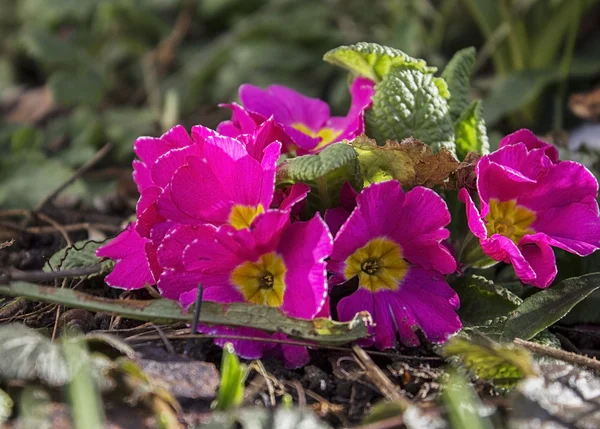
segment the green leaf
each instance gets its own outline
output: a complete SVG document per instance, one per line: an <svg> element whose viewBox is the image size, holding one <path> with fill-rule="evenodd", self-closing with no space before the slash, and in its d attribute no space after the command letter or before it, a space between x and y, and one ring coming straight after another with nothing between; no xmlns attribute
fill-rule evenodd
<svg viewBox="0 0 600 429"><path fill-rule="evenodd" d="M55 73L49 78L48 85L56 102L62 106L69 107L81 104L96 106L102 101L104 94L104 83L102 77L97 73L91 70L79 72L73 72L61 70Z"/></svg>
<svg viewBox="0 0 600 429"><path fill-rule="evenodd" d="M240 406L243 401L245 382L248 372L247 366L241 364L237 356L231 343L227 343L223 349L221 368L221 381L215 405L215 409L219 411L226 411Z"/></svg>
<svg viewBox="0 0 600 429"><path fill-rule="evenodd" d="M53 403L49 392L41 386L33 384L25 387L20 396L18 402L19 414L17 427L21 427L25 429L44 428L48 428L53 416Z"/></svg>
<svg viewBox="0 0 600 429"><path fill-rule="evenodd" d="M464 327L476 327L482 325L487 325L489 321L499 317L506 316L518 307L523 301L505 288L495 284L491 281L481 276L471 275L473 276L461 277L451 285L459 296L461 305L458 311L459 316L462 322Z"/></svg>
<svg viewBox="0 0 600 429"><path fill-rule="evenodd" d="M600 287L600 273L594 273L579 277L567 279L547 289L533 295L524 300L522 305L510 314L502 333L501 340L510 341L518 337L527 341L562 318L578 303L594 291Z"/></svg>
<svg viewBox="0 0 600 429"><path fill-rule="evenodd" d="M288 159L279 165L277 171L277 184L289 184L301 182L308 184L311 188L308 198L310 210L321 210L332 206L334 201L338 200L341 187L348 180L355 189L362 189L362 180L356 151L345 141L327 146L319 153L315 155L306 155Z"/></svg>
<svg viewBox="0 0 600 429"><path fill-rule="evenodd" d="M73 370L73 374L67 388L67 392L73 419L74 427L78 429L97 428L99 429L105 427L105 418L100 390L94 380L88 352L85 343L80 339L66 337L63 341L63 351L66 361Z"/></svg>
<svg viewBox="0 0 600 429"><path fill-rule="evenodd" d="M398 141L411 136L431 146L435 151L443 147L455 154L455 148L453 123L450 116L448 102L440 92L434 76L417 70L393 68L383 81L376 85L372 108L366 112L367 135L376 139L379 144L383 144L388 140L394 140Z"/></svg>
<svg viewBox="0 0 600 429"><path fill-rule="evenodd" d="M6 168L10 174L2 180L0 187L0 206L7 208L33 208L46 196L72 176L73 171L57 159L47 159L35 153L29 153L21 163L13 169L7 164ZM64 191L62 195L81 196L85 194L85 185L81 180L77 180L74 184ZM20 158L10 158L15 162ZM9 161L7 157L2 163Z"/></svg>
<svg viewBox="0 0 600 429"><path fill-rule="evenodd" d="M558 73L550 71L528 70L510 73L509 75L496 77L488 94L483 103L484 109L484 118L488 126L493 126L507 114L515 111L521 107L534 100L549 83L556 79Z"/></svg>
<svg viewBox="0 0 600 429"><path fill-rule="evenodd" d="M337 345L344 344L369 336L370 316L367 312L358 313L351 322L336 322L326 318L317 318L313 320L298 319L286 317L276 308L266 306L241 303L226 304L204 301L198 322L206 324L256 328L268 332L281 332L293 338L304 339L322 344ZM193 312L187 313L183 311L177 302L165 299L149 300L123 300L98 297L68 289L41 286L25 282L13 282L8 285L0 285L0 295L23 297L32 300L63 305L70 308L77 308L120 315L130 319L149 321L175 321L193 323Z"/></svg>
<svg viewBox="0 0 600 429"><path fill-rule="evenodd" d="M524 377L535 374L531 357L527 350L513 345L505 345L496 343L482 336L478 335L475 340L469 340L460 336L452 337L443 347L443 353L446 357L459 356L465 367L473 372L477 377L490 382L499 387L509 388Z"/></svg>
<svg viewBox="0 0 600 429"><path fill-rule="evenodd" d="M258 407L253 407L243 408L225 413L213 413L209 422L199 426L198 429L310 429L330 429L331 427L316 416L310 408L288 408L284 406L280 406L275 409L266 409Z"/></svg>
<svg viewBox="0 0 600 429"><path fill-rule="evenodd" d="M483 407L482 403L474 389L460 371L456 370L451 370L442 390L442 399L446 406L450 423L452 428L487 429L494 429L489 417L482 417L479 412Z"/></svg>
<svg viewBox="0 0 600 429"><path fill-rule="evenodd" d="M485 124L482 114L482 108L481 101L477 100L472 103L462 114L455 124L456 151L459 159L464 159L469 152L477 152L486 156L490 151L490 147Z"/></svg>
<svg viewBox="0 0 600 429"><path fill-rule="evenodd" d="M103 243L94 242L94 241L83 240L74 243L73 246L68 246L60 250L50 257L42 269L47 272L59 270L70 270L100 263L101 259L96 256L95 252ZM102 270L91 275L86 275L82 277L92 277L106 273L111 270L114 265L114 261L107 260L102 262Z"/></svg>
<svg viewBox="0 0 600 429"><path fill-rule="evenodd" d="M9 418L12 413L12 408L13 410L14 403L12 399L4 390L0 389L0 425L3 425Z"/></svg>
<svg viewBox="0 0 600 429"><path fill-rule="evenodd" d="M437 68L427 66L425 61L411 57L400 50L372 43L361 42L354 45L346 46L342 46L329 51L324 55L323 59L328 62L346 69L354 74L366 77L376 82L379 82L386 77L392 68L403 69L412 69L431 74L436 72Z"/></svg>
<svg viewBox="0 0 600 429"><path fill-rule="evenodd" d="M82 62L87 60L85 55L76 45L45 30L39 29L31 31L25 31L21 39L23 45L27 53L47 66L55 67L68 66L76 67Z"/></svg>
<svg viewBox="0 0 600 429"><path fill-rule="evenodd" d="M470 81L472 70L475 60L475 48L469 47L456 52L450 61L446 66L441 76L447 83L450 94L450 100L449 102L451 118L456 121L469 105L469 97Z"/></svg>
<svg viewBox="0 0 600 429"><path fill-rule="evenodd" d="M0 327L0 377L5 380L42 381L51 386L62 386L70 380L71 372L66 362L60 346L54 343L37 331L20 324L9 324Z"/></svg>

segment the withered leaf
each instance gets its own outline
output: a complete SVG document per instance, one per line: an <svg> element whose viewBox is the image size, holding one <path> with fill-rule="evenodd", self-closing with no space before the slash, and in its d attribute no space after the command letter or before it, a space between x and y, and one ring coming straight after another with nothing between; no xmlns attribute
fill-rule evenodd
<svg viewBox="0 0 600 429"><path fill-rule="evenodd" d="M418 186L432 187L438 185L442 185L458 167L459 163L451 152L443 147L435 154L430 146L414 138L406 138L399 143L395 141L387 141L384 146L378 146L375 141L361 134L352 143L359 156L359 162L362 174L366 185L377 182L394 179L399 180L405 190Z"/></svg>

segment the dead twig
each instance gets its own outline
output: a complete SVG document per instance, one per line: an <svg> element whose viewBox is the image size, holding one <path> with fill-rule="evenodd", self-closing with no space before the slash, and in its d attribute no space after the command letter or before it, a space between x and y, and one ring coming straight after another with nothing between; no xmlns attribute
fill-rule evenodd
<svg viewBox="0 0 600 429"><path fill-rule="evenodd" d="M560 360L596 371L600 371L600 361L590 358L586 356L577 354L560 349L551 348L540 344L516 338L513 342L515 345L523 347L534 353L543 355Z"/></svg>
<svg viewBox="0 0 600 429"><path fill-rule="evenodd" d="M0 274L0 284L7 284L12 281L39 282L47 282L52 280L65 278L85 276L98 273L102 270L102 264L99 263L69 270L62 270L50 272L46 272L41 270L29 271L24 271L10 270Z"/></svg>
<svg viewBox="0 0 600 429"><path fill-rule="evenodd" d="M377 387L385 398L391 401L398 402L403 409L408 408L411 404L410 400L405 396L401 392L398 388L372 360L368 354L360 347L353 344L352 349L357 362L365 372L365 374Z"/></svg>
<svg viewBox="0 0 600 429"><path fill-rule="evenodd" d="M90 159L73 174L69 179L64 182L57 188L43 199L38 205L35 210L36 213L41 211L68 187L71 185L97 163L106 156L113 146L111 143L107 143Z"/></svg>
<svg viewBox="0 0 600 429"><path fill-rule="evenodd" d="M172 333L166 337L171 340L180 339L207 339L214 338L265 342L320 349L332 350L341 352L352 353L352 349L346 347L332 346L296 340L257 337L228 334L188 334L189 330L185 329ZM414 356L398 354L393 352L385 352L373 350L364 350L367 354L375 356L381 356L391 358L421 361L442 361L443 358L435 356ZM123 339L130 341L139 342L160 340L160 336L144 333L139 333ZM126 330L120 330L117 332L123 332Z"/></svg>

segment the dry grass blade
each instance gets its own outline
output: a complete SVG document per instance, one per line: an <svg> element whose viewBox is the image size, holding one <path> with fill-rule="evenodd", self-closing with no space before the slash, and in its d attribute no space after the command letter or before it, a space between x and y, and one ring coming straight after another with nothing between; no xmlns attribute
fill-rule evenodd
<svg viewBox="0 0 600 429"><path fill-rule="evenodd" d="M399 389L373 361L367 353L360 347L354 344L352 348L356 361L364 371L366 375L380 391L383 396L387 399L399 403L403 409L408 408L411 404L410 400L405 396L401 392Z"/></svg>

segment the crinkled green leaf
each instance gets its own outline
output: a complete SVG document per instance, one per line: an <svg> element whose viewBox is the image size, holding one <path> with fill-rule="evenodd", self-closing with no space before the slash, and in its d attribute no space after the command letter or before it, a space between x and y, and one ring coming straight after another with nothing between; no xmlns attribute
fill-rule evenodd
<svg viewBox="0 0 600 429"><path fill-rule="evenodd" d="M328 146L316 155L306 155L286 160L278 166L277 175L278 184L288 184L300 182L308 184L311 188L308 198L309 207L313 210L321 210L332 206L334 201L338 200L340 190L343 184L348 180L355 189L362 189L362 181L357 154L353 147L346 142L340 142Z"/></svg>
<svg viewBox="0 0 600 429"><path fill-rule="evenodd" d="M524 300L522 305L510 314L505 324L501 337L502 341L510 341L518 337L527 341L562 318L578 303L594 291L600 287L600 273L594 273L579 277L567 279L545 290L538 292Z"/></svg>
<svg viewBox="0 0 600 429"><path fill-rule="evenodd" d="M505 345L496 343L482 336L477 336L470 340L460 336L454 336L443 347L443 354L448 357L459 356L465 367L477 377L491 382L498 387L511 387L524 377L535 374L531 357L527 350L513 345Z"/></svg>
<svg viewBox="0 0 600 429"><path fill-rule="evenodd" d="M219 411L225 411L233 409L240 406L243 402L245 382L247 374L247 369L246 365L241 364L231 343L227 343L223 350L221 366L221 381L215 405L215 409Z"/></svg>
<svg viewBox="0 0 600 429"><path fill-rule="evenodd" d="M480 100L476 100L465 110L455 124L455 129L456 151L459 159L464 159L469 152L477 152L484 155L489 154L490 147L485 124L482 114L482 105Z"/></svg>
<svg viewBox="0 0 600 429"><path fill-rule="evenodd" d="M435 73L437 68L427 66L424 60L414 58L397 49L379 45L374 43L361 42L354 45L346 46L342 46L327 52L324 56L324 60L328 62L342 67L357 75L366 77L376 82L380 81L386 77L392 68L405 69L413 69L418 70L424 73Z"/></svg>
<svg viewBox="0 0 600 429"><path fill-rule="evenodd" d="M48 80L48 84L54 99L57 103L63 106L69 107L81 104L90 105L97 105L102 101L104 94L104 82L101 75L91 70L75 72L65 71L61 70L53 74Z"/></svg>
<svg viewBox="0 0 600 429"><path fill-rule="evenodd" d="M91 241L82 240L74 243L73 246L68 246L60 250L50 257L43 268L45 272L60 270L70 270L99 263L102 260L96 256L95 252L103 243L99 243ZM102 262L102 270L92 275L86 275L86 277L101 275L109 271L114 265L113 261L106 260Z"/></svg>
<svg viewBox="0 0 600 429"><path fill-rule="evenodd" d="M481 276L472 275L459 278L454 282L452 286L459 296L461 305L458 311L459 316L462 322L464 327L476 327L482 325L487 325L489 321L499 317L506 316L514 310L522 303L522 299L512 293L506 289Z"/></svg>
<svg viewBox="0 0 600 429"><path fill-rule="evenodd" d="M444 147L454 154L455 148L453 123L450 116L448 102L440 92L433 75L424 73L418 70L393 68L389 73L386 78L375 86L372 108L366 112L366 134L376 139L379 144L383 144L388 140L401 140L411 136L429 145L435 150Z"/></svg>
<svg viewBox="0 0 600 429"><path fill-rule="evenodd" d="M469 105L469 99L470 79L475 59L475 48L469 47L456 52L450 61L446 66L441 76L447 84L450 94L450 113L454 122L458 119Z"/></svg>

